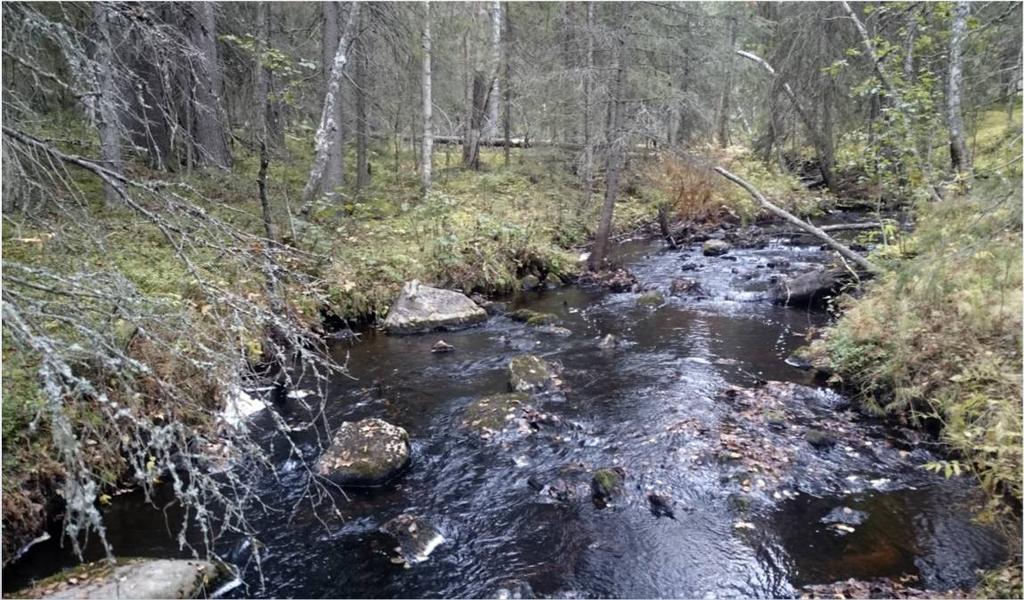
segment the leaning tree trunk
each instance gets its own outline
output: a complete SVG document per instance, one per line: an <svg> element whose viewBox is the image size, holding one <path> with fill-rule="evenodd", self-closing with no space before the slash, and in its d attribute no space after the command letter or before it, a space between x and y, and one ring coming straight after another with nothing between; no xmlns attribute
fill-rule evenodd
<svg viewBox="0 0 1024 600"><path fill-rule="evenodd" d="M98 2L93 5L93 18L98 34L95 56L98 73L99 92L93 99L95 111L95 118L100 140L101 152L104 166L117 173L122 173L123 169L121 150L121 132L116 104L116 84L113 74L112 62L114 57L111 35L111 23L116 17L110 6L104 2ZM119 195L116 189L109 184L104 183L104 198L107 203L112 204L118 201Z"/></svg>
<svg viewBox="0 0 1024 600"><path fill-rule="evenodd" d="M588 264L589 270L596 271L602 269L607 254L615 203L617 198L620 176L623 160L625 140L625 132L623 127L625 106L624 88L627 54L625 39L625 28L630 5L624 2L620 9L619 25L620 29L618 37L614 44L615 62L615 77L612 89L612 101L610 105L609 125L607 137L608 152L607 157L605 197L594 245Z"/></svg>
<svg viewBox="0 0 1024 600"><path fill-rule="evenodd" d="M834 155L833 140L822 133L817 127L804 105L788 83L782 81L782 88L792 103L805 128L818 157L820 169L824 183L832 191L837 191L837 183L834 177L833 168L833 159ZM737 54L758 64L774 78L778 77L776 71L767 61L755 54L741 50L736 50Z"/></svg>
<svg viewBox="0 0 1024 600"><path fill-rule="evenodd" d="M433 143L432 114L432 89L431 6L429 0L424 5L425 14L421 33L422 57L422 77L421 81L423 129L421 154L420 159L421 195L425 198L429 192L432 184L432 165Z"/></svg>
<svg viewBox="0 0 1024 600"><path fill-rule="evenodd" d="M950 139L950 153L952 170L958 177L965 178L971 170L971 161L965 140L964 125L961 106L962 98L961 93L963 80L962 63L962 53L967 31L967 20L970 8L967 0L958 0L954 9L949 49L949 70L947 82L947 117Z"/></svg>
<svg viewBox="0 0 1024 600"><path fill-rule="evenodd" d="M198 146L200 161L226 169L231 168L231 157L227 142L227 127L226 116L223 106L223 73L218 54L214 10L214 4L210 2L196 2L191 5L190 33L194 44L199 51L199 57L195 74L195 96L196 104L193 114L194 123L193 136Z"/></svg>
<svg viewBox="0 0 1024 600"><path fill-rule="evenodd" d="M320 186L322 193L330 200L337 200L338 189L344 184L344 145L342 88L340 84L334 93L335 99L330 117L330 127L327 133L327 159ZM332 0L322 3L323 22L322 29L322 67L325 95L329 93L326 89L330 86L333 64L341 42L340 23L340 3Z"/></svg>
<svg viewBox="0 0 1024 600"><path fill-rule="evenodd" d="M315 152L313 164L303 190L301 215L309 216L315 197L315 193L323 178L333 137L338 129L337 115L340 102L339 94L345 67L347 63L347 47L349 38L360 9L360 3L354 2L352 6L345 28L337 45L328 82L319 124L314 138L315 144ZM324 189L331 189L324 186L320 186Z"/></svg>

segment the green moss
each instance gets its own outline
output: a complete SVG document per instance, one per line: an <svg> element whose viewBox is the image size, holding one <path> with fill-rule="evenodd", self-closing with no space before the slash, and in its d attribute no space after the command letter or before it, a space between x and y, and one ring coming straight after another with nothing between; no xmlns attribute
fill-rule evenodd
<svg viewBox="0 0 1024 600"><path fill-rule="evenodd" d="M637 299L637 303L639 306L651 308L657 308L665 303L664 295L659 291L655 290L643 294Z"/></svg>

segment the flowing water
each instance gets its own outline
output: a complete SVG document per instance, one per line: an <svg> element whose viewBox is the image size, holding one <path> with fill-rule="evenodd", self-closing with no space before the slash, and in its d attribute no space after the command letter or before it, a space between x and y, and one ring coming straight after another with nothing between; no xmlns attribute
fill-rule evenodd
<svg viewBox="0 0 1024 600"><path fill-rule="evenodd" d="M650 242L625 243L618 253L643 285L665 290L666 304L654 309L637 306L637 295L569 287L520 296L513 304L555 314L572 335L559 337L497 315L482 326L458 332L399 337L365 332L359 342L334 347L354 378L333 381L324 405L330 423L376 416L409 430L413 451L412 467L387 486L337 496L338 512L314 511L298 502L306 480L298 460L314 460L319 452L315 434L295 434L302 459L279 453L280 478L261 482L261 500L282 512L254 516L263 580L254 568L253 543L226 535L218 551L244 570L244 584L226 594L290 597L455 597L523 594L583 597L643 597L794 596L804 584L911 574L932 590L973 584L975 569L996 564L1004 553L1000 538L970 520L976 497L971 481L933 476L920 467L934 457L897 431L855 414L835 392L798 388L790 425L770 433L743 430L752 413L724 393L729 386L751 387L766 379L814 385L810 375L784 362L810 328L827 320L821 311L773 306L762 293L779 263L794 269L826 259L818 249L774 242L764 249L734 250L728 258L704 258L696 246L672 252ZM563 394L536 399L534 406L563 420L557 429L485 440L462 427L462 412L475 399L507 389L507 361L528 351L562 366ZM162 557L179 555L168 529L177 515L148 509L136 495L118 497L105 516L117 554ZM433 524L444 538L426 560L405 567L390 561L395 543L377 529L400 513L413 513ZM74 561L54 540L36 546L5 572L5 592ZM590 473L606 465L624 468L625 494L601 509L589 500ZM830 448L814 449L798 433L823 423L837 423L857 433ZM699 280L706 297L669 298L669 283L679 275ZM671 498L675 518L654 516L645 494L650 490ZM827 516L844 507L867 519L839 530ZM744 459L731 461L721 444L738 436L749 441ZM774 459L781 470L771 479L749 464ZM596 341L610 332L624 341L618 349L600 349ZM566 500L535 488L554 481L568 490ZM433 355L430 346L443 337L456 351Z"/></svg>

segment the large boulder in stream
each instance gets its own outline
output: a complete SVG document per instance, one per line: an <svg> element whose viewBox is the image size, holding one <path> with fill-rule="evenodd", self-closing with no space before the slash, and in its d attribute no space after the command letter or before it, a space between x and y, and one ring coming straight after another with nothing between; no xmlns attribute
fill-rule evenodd
<svg viewBox="0 0 1024 600"><path fill-rule="evenodd" d="M553 390L558 386L553 367L548 363L535 355L527 354L512 358L508 366L510 390L514 392L540 392Z"/></svg>
<svg viewBox="0 0 1024 600"><path fill-rule="evenodd" d="M462 293L428 286L414 280L404 285L401 293L392 306L384 322L384 327L389 333L400 334L415 333L443 329L449 330L467 327L483 322L487 319L487 312Z"/></svg>
<svg viewBox="0 0 1024 600"><path fill-rule="evenodd" d="M836 269L820 267L786 279L771 288L771 295L774 302L778 304L791 305L808 305L823 301L832 295L842 281L844 273Z"/></svg>
<svg viewBox="0 0 1024 600"><path fill-rule="evenodd" d="M18 597L32 597L52 599L105 599L109 598L166 599L194 598L209 595L212 591L209 586L221 575L220 569L209 561L173 559L121 559L117 563L99 562L83 565L44 580L31 588L14 594Z"/></svg>
<svg viewBox="0 0 1024 600"><path fill-rule="evenodd" d="M410 460L410 448L409 437L405 429L375 418L353 422L344 422L334 435L331 445L320 458L316 466L316 473L340 485L371 486L385 483L406 467Z"/></svg>

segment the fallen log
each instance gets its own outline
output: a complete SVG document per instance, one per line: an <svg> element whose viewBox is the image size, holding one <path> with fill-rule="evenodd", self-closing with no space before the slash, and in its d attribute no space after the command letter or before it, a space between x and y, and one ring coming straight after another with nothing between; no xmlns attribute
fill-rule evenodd
<svg viewBox="0 0 1024 600"><path fill-rule="evenodd" d="M821 229L809 223L805 222L788 212L772 203L759 191L748 182L736 175L721 167L715 167L714 170L727 179L735 183L744 189L760 204L774 214L799 228L816 237L835 250L843 257L856 264L869 273L877 274L880 269L863 257L837 241Z"/></svg>
<svg viewBox="0 0 1024 600"><path fill-rule="evenodd" d="M847 231L881 229L884 225L879 222L857 222L855 223L844 223L819 226L819 230L826 232ZM787 231L788 234L798 234L807 233L806 231Z"/></svg>

